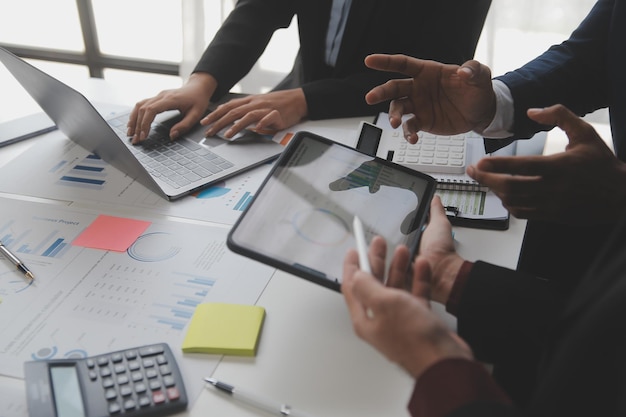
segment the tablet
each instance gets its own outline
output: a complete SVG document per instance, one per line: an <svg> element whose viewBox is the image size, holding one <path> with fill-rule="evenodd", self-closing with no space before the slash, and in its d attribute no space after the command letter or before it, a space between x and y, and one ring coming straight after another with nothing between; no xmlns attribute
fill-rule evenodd
<svg viewBox="0 0 626 417"><path fill-rule="evenodd" d="M436 185L435 179L428 175L361 152L310 132L300 131L294 136L277 161L256 194L228 234L227 246L233 251L334 290L340 290L344 257L350 248L357 248L352 228L354 215L362 220L368 244L375 235L383 236L388 242L388 264L396 245L405 244L415 253Z"/></svg>

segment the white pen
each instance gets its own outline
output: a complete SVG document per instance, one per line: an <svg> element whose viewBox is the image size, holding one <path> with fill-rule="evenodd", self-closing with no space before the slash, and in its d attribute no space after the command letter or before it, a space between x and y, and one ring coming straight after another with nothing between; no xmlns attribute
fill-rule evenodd
<svg viewBox="0 0 626 417"><path fill-rule="evenodd" d="M368 250L363 227L362 223L358 216L354 216L353 221L353 229L356 241L359 258L360 269L366 272L371 274L371 268L369 262L367 251Z"/></svg>
<svg viewBox="0 0 626 417"><path fill-rule="evenodd" d="M233 398L270 413L282 416L301 417L311 417L310 415L294 409L288 404L283 404L257 396L257 395L247 392L233 386L217 380L213 378L206 377L204 380L218 389L231 395Z"/></svg>

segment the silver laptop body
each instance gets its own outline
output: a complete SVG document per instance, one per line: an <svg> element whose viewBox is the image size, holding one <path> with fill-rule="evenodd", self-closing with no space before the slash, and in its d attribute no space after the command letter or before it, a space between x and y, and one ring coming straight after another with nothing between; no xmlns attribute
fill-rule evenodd
<svg viewBox="0 0 626 417"><path fill-rule="evenodd" d="M169 200L173 200L273 159L282 152L283 146L269 139L251 132L244 137L231 142L216 137L204 138L205 128L199 125L188 134L176 141L171 141L166 137L172 119L161 114L144 144L132 145L126 134L126 121L130 113L122 114L107 122L84 96L75 90L0 47L0 60L40 106L43 110L70 139Z"/></svg>

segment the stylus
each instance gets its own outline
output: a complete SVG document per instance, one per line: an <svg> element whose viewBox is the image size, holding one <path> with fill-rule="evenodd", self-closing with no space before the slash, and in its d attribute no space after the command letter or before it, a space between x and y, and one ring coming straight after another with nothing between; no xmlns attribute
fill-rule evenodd
<svg viewBox="0 0 626 417"><path fill-rule="evenodd" d="M204 378L205 381L214 386L219 390L227 393L235 399L248 404L252 406L276 415L295 417L311 417L309 414L293 409L290 405L273 401L242 390L233 386L217 380L213 378Z"/></svg>
<svg viewBox="0 0 626 417"><path fill-rule="evenodd" d="M353 221L353 228L358 251L360 268L367 273L371 274L371 269L367 253L368 249L364 231L362 223L358 216L354 216Z"/></svg>

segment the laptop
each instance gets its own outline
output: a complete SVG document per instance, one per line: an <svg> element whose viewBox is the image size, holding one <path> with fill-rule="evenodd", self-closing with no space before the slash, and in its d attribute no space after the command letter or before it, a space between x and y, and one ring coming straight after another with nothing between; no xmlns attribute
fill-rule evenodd
<svg viewBox="0 0 626 417"><path fill-rule="evenodd" d="M175 200L207 186L274 159L282 152L284 146L262 135L249 131L235 141L229 141L216 137L204 137L205 127L199 125L186 135L175 141L168 140L169 129L181 115L172 116L172 112L158 116L146 141L139 145L132 145L126 134L126 126L130 112L117 115L111 120L105 120L90 102L80 93L21 59L0 46L0 60L54 122L62 132L73 141L165 198L169 200Z"/></svg>

